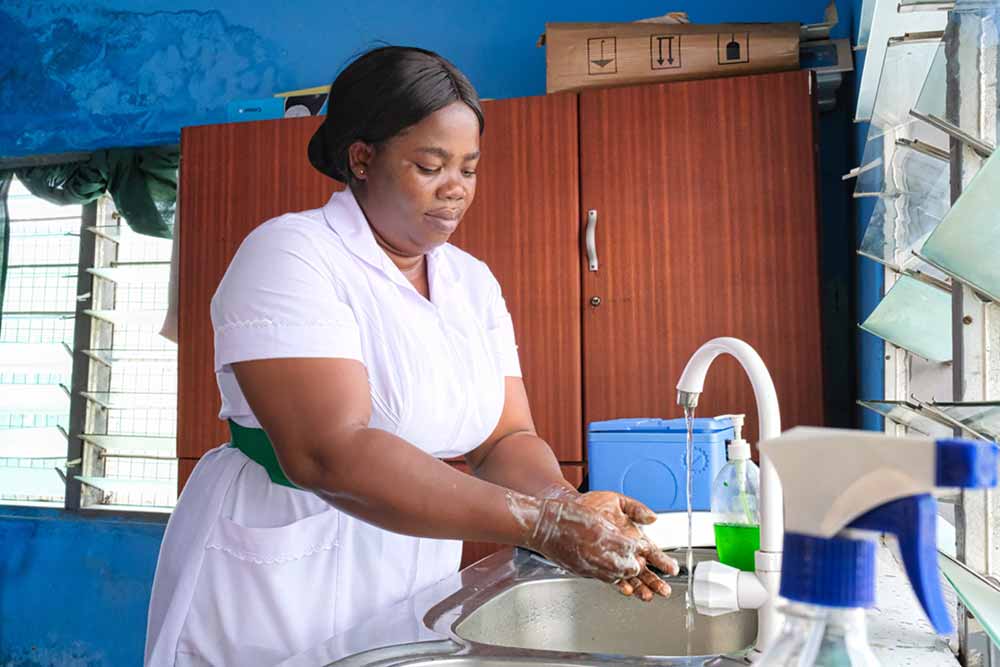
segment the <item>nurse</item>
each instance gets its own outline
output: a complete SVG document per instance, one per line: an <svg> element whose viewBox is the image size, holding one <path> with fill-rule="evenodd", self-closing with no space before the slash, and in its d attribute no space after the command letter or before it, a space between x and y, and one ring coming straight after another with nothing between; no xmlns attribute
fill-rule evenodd
<svg viewBox="0 0 1000 667"><path fill-rule="evenodd" d="M483 116L475 90L463 74L440 56L419 48L386 47L371 51L351 63L331 85L327 117L308 145L309 160L319 171L348 186L319 209L285 214L261 224L242 241L210 304L222 418L229 422L232 441L207 453L196 466L171 517L162 544L150 603L146 665L269 665L317 644L458 571L463 540L496 542L534 549L570 571L614 583L624 594L647 600L671 590L648 566L676 574L677 564L642 538L636 526L656 517L637 501L608 492L580 494L563 477L552 450L535 432L520 370L512 322L496 279L485 264L446 242L474 200ZM474 475L465 475L440 459L463 455Z"/></svg>

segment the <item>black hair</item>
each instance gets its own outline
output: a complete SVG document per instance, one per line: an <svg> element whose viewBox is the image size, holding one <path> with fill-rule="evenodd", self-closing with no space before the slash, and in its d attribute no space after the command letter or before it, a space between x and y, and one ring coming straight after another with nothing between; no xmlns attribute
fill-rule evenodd
<svg viewBox="0 0 1000 667"><path fill-rule="evenodd" d="M478 96L472 84L453 64L434 52L414 47L387 46L370 50L354 60L336 77L329 90L327 116L310 141L308 149L309 160L317 170L340 182L350 183L353 178L349 168L348 148L357 140L376 145L393 137L437 111L455 102L463 102L477 115L481 135L485 125Z"/></svg>

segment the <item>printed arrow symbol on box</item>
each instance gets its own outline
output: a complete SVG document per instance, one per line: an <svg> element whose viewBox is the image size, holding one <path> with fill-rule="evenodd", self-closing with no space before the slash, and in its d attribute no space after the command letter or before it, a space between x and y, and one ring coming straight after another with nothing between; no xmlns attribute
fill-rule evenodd
<svg viewBox="0 0 1000 667"><path fill-rule="evenodd" d="M608 64L614 60L604 58L604 48L605 40L601 40L601 59L592 60L591 62L603 68Z"/></svg>
<svg viewBox="0 0 1000 667"><path fill-rule="evenodd" d="M672 44L673 36L662 36L657 38L658 44L658 64L662 65L664 63L662 43L665 38L668 42L668 56L666 60L671 65L674 61L672 53Z"/></svg>

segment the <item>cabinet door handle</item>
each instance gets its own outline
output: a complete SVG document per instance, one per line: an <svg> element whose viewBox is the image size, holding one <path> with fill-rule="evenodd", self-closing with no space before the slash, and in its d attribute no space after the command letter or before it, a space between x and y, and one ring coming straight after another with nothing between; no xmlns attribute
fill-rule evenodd
<svg viewBox="0 0 1000 667"><path fill-rule="evenodd" d="M596 245L596 229L598 214L595 209L590 209L587 214L587 223L585 237L585 241L589 264L589 270L593 272L598 271L598 259Z"/></svg>

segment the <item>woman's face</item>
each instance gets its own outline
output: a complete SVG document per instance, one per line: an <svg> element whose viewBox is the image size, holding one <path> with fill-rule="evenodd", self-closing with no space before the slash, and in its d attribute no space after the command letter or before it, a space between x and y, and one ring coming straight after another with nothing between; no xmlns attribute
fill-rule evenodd
<svg viewBox="0 0 1000 667"><path fill-rule="evenodd" d="M419 256L448 241L474 198L476 186L476 170L480 152L480 126L476 114L463 102L455 102L430 115L415 125L377 147L357 142L351 148L351 169L360 183L355 189L360 204L383 245L392 253L405 257Z"/></svg>

